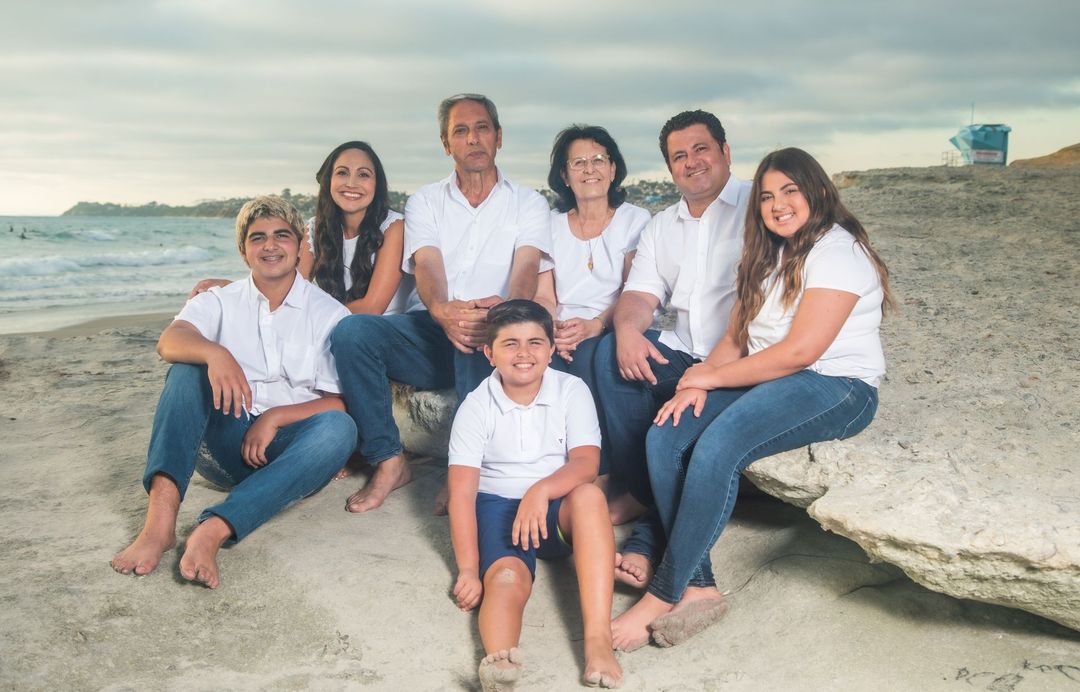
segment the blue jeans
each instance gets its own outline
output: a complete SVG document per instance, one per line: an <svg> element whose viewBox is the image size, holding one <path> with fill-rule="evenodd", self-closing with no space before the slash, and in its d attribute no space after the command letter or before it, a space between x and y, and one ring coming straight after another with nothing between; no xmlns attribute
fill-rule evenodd
<svg viewBox="0 0 1080 692"><path fill-rule="evenodd" d="M463 354L453 347L438 324L426 310L386 316L357 314L342 319L331 333L331 345L348 412L356 423L358 438L357 450L369 463L376 464L401 453L400 432L393 417L390 379L424 390L443 389L455 386L459 403L491 373L492 367L482 353Z"/></svg>
<svg viewBox="0 0 1080 692"><path fill-rule="evenodd" d="M616 356L616 341L614 332L605 335L598 346L594 357L595 383L600 398L602 414L602 435L609 443L601 448L601 467L609 470L613 491L628 490L638 501L647 506L653 504L646 464L645 445L646 435L660 406L674 394L676 384L686 370L698 360L689 354L671 349L659 342L660 332L649 329L644 334L669 362L666 366L650 360L650 365L657 380L656 386L644 381L625 380L619 372Z"/></svg>
<svg viewBox="0 0 1080 692"><path fill-rule="evenodd" d="M345 463L355 444L355 426L347 414L340 411L325 411L280 429L265 452L269 462L261 468L251 468L244 463L240 452L244 435L257 417L225 415L212 409L212 394L205 366L178 363L171 366L155 413L143 483L148 493L154 475L163 474L175 483L183 500L192 475L195 471L216 485L231 490L225 500L204 510L198 519L200 523L211 516L217 516L226 521L234 531L229 543L238 541L290 504L321 489ZM204 441L213 460L197 459L199 447Z"/></svg>
<svg viewBox="0 0 1080 692"><path fill-rule="evenodd" d="M604 334L581 341L573 353L573 361L568 361L556 353L553 357L550 366L553 369L568 373L578 377L584 381L591 392L601 428L601 459L599 471L600 475L609 473L610 455L610 450L604 451L609 444L608 437L596 380L594 363L596 350Z"/></svg>
<svg viewBox="0 0 1080 692"><path fill-rule="evenodd" d="M851 437L866 427L874 417L878 400L877 389L857 379L825 376L806 370L748 388L711 390L699 419L688 408L676 428L670 420L649 430L647 440L648 467L656 508L639 523L623 551L643 553L653 561L663 555L647 591L667 603L678 603L688 586L715 586L709 553L729 519L736 500L741 472L755 460L816 442Z"/></svg>

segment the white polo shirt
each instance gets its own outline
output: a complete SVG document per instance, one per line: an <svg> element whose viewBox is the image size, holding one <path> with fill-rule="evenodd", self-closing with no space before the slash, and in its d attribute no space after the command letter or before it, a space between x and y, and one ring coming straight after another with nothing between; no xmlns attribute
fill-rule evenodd
<svg viewBox="0 0 1080 692"><path fill-rule="evenodd" d="M467 300L496 295L507 297L509 293L510 272L515 251L522 246L536 247L541 253L540 272L551 269L550 209L545 199L535 191L515 184L498 173L498 180L486 199L477 207L472 206L461 191L454 172L445 180L422 187L409 197L405 210L405 248L402 268L406 273L415 274L414 253L421 248L431 246L441 251L447 278L447 294L450 300ZM425 309L418 297L407 309L412 310Z"/></svg>
<svg viewBox="0 0 1080 692"><path fill-rule="evenodd" d="M706 357L726 331L735 300L736 269L741 254L745 221L752 183L730 176L719 196L706 209L699 219L691 217L685 199L657 214L642 233L625 289L656 295L662 305L670 299L670 305L676 312L675 330L662 332L660 341L668 347L702 358Z"/></svg>
<svg viewBox="0 0 1080 692"><path fill-rule="evenodd" d="M402 278L395 293L383 314L387 315L404 313L415 298L415 280L412 275L406 274ZM354 258L359 236L352 238L343 238L343 275L345 291L349 291L352 285L352 278L349 268ZM384 233L391 224L404 218L402 214L393 210L388 210L387 216L380 225L380 231ZM307 234L310 250L314 255L314 216L307 223ZM372 253L371 261L376 262L376 253Z"/></svg>
<svg viewBox="0 0 1080 692"><path fill-rule="evenodd" d="M336 324L350 312L331 296L307 281L297 272L293 285L282 304L271 313L268 299L257 290L250 273L246 280L233 282L223 287L216 287L189 299L175 319L189 322L207 339L223 346L231 353L243 370L253 394L251 414L258 415L273 407L308 402L320 397L319 392L340 393L341 388L329 346L329 336Z"/></svg>
<svg viewBox="0 0 1080 692"><path fill-rule="evenodd" d="M620 294L625 256L636 248L641 232L651 218L648 211L627 202L617 207L609 224L597 238L583 241L571 232L567 213L552 211L551 220L555 287L558 305L557 316L560 320L575 318L593 319L613 304ZM588 268L591 257L592 269Z"/></svg>
<svg viewBox="0 0 1080 692"><path fill-rule="evenodd" d="M537 397L528 405L517 404L506 395L497 370L467 396L455 415L449 445L449 464L480 468L479 491L519 500L533 484L555 472L567 462L569 450L582 446L600 446L601 436L593 399L585 383L577 377L547 368Z"/></svg>

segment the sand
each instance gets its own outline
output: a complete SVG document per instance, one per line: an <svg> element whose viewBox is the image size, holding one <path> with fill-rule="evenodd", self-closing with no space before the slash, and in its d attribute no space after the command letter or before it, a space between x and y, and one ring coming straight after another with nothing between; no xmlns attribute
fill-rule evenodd
<svg viewBox="0 0 1080 692"><path fill-rule="evenodd" d="M179 550L169 552L156 572L141 578L118 576L107 563L140 527L146 499L140 483L152 413L166 368L153 349L167 316L113 320L56 333L0 336L0 399L9 403L0 424L0 689L280 689L475 690L481 650L474 615L460 614L449 597L454 577L447 521L429 514L432 500L445 475L444 460L415 460L415 481L397 492L376 512L351 516L343 508L358 481L342 480L280 514L236 547L221 551L222 586L214 591L183 582L178 573ZM745 494L712 556L732 609L720 623L681 645L666 650L651 646L621 657L629 690L889 689L893 690L1080 690L1080 633L1020 611L955 599L923 589L886 564L871 564L857 544L823 530L802 511L759 494ZM574 689L580 687L582 634L572 563L541 563L524 622L522 689ZM946 193L919 197L926 210L926 229L903 228L903 237L890 240L883 210L867 210L895 276L948 271L955 259L928 251L916 257L889 255L915 233L952 235L974 230L949 208ZM197 478L180 513L181 540L189 532L200 509L216 500L220 492ZM1007 258L984 257L994 279L1027 287L1030 276L996 270ZM1051 210L1064 189L1027 190ZM621 586L616 593L615 612L628 608L636 595ZM912 179L942 191L948 186L915 168ZM996 172L1006 193L1012 178Z"/></svg>

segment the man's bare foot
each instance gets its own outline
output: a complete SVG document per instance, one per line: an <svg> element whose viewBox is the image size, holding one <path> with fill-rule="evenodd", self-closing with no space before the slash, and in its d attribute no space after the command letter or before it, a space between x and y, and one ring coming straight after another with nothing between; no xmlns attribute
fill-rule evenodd
<svg viewBox="0 0 1080 692"><path fill-rule="evenodd" d="M168 534L156 535L147 531L149 527L145 527L139 535L129 546L114 556L110 563L113 569L122 574L132 574L140 576L150 573L157 567L163 554L175 545L175 534L171 530Z"/></svg>
<svg viewBox="0 0 1080 692"><path fill-rule="evenodd" d="M612 524L616 526L624 524L637 519L646 512L648 508L640 503L631 493L627 492L617 498L609 501L609 514Z"/></svg>
<svg viewBox="0 0 1080 692"><path fill-rule="evenodd" d="M616 581L638 589L645 589L651 580L654 572L654 568L650 561L643 555L638 553L615 553L615 566L614 577Z"/></svg>
<svg viewBox="0 0 1080 692"><path fill-rule="evenodd" d="M729 605L722 595L714 587L689 587L680 601L669 613L656 618L650 626L652 639L658 646L667 647L677 645L701 631L722 618L729 611Z"/></svg>
<svg viewBox="0 0 1080 692"><path fill-rule="evenodd" d="M180 572L185 579L199 582L212 589L219 585L219 570L216 560L216 556L221 546L232 534L232 528L220 517L212 516L197 527L187 539L184 553L180 561Z"/></svg>
<svg viewBox="0 0 1080 692"><path fill-rule="evenodd" d="M434 501L433 508L433 514L436 516L446 516L448 513L448 485L445 481L439 491Z"/></svg>
<svg viewBox="0 0 1080 692"><path fill-rule="evenodd" d="M649 625L658 617L671 611L674 606L661 600L650 593L645 593L635 605L612 621L613 646L615 650L627 652L633 651L648 643L650 636Z"/></svg>
<svg viewBox="0 0 1080 692"><path fill-rule="evenodd" d="M368 511L378 508L384 502L391 492L403 486L412 480L411 470L405 458L400 454L389 458L377 464L373 475L364 486L348 498L346 508L350 512L359 513Z"/></svg>
<svg viewBox="0 0 1080 692"><path fill-rule="evenodd" d="M593 640L586 638L585 643L585 665L583 677L583 682L588 686L592 687L615 688L620 686L623 678L623 671L614 654L611 640L606 638Z"/></svg>
<svg viewBox="0 0 1080 692"><path fill-rule="evenodd" d="M515 647L508 650L500 650L483 658L479 665L478 674L483 692L498 692L514 690L521 673L523 662L523 658L519 648Z"/></svg>
<svg viewBox="0 0 1080 692"><path fill-rule="evenodd" d="M359 474L363 468L367 466L366 461L363 456L358 453L354 453L347 461L345 465L334 475L332 480L339 480Z"/></svg>

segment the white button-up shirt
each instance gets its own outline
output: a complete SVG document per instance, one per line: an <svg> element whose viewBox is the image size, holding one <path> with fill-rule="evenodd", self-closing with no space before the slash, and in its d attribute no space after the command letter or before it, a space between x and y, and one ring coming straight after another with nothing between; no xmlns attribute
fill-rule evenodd
<svg viewBox="0 0 1080 692"><path fill-rule="evenodd" d="M530 405L517 404L506 395L497 370L466 397L455 416L450 437L448 460L450 464L480 468L479 491L519 500L532 485L555 472L567 462L569 450L582 446L600 446L601 436L595 406L589 389L580 378L549 368L545 371L539 392Z"/></svg>
<svg viewBox="0 0 1080 692"><path fill-rule="evenodd" d="M269 310L269 300L259 292L251 277L197 295L187 302L175 319L189 322L207 339L227 348L244 372L255 399L249 407L252 414L259 415L272 407L308 402L320 397L319 392L340 393L341 388L329 346L329 335L339 320L350 314L342 304L306 280L297 272L293 285L282 304L274 311Z"/></svg>
<svg viewBox="0 0 1080 692"><path fill-rule="evenodd" d="M518 185L498 174L498 180L486 199L477 207L472 206L458 187L456 171L442 181L422 187L409 197L405 210L405 246L402 270L415 275L414 253L421 248L431 246L441 251L447 278L447 294L450 300L469 300L495 295L508 298L511 268L515 251L522 246L536 247L542 253L540 272L550 269L551 242L548 203L535 191ZM425 309L417 299L408 310Z"/></svg>
<svg viewBox="0 0 1080 692"><path fill-rule="evenodd" d="M660 340L666 346L704 359L725 333L734 304L736 268L741 254L745 221L752 183L731 176L718 196L697 219L691 216L685 199L657 214L642 232L625 289L656 295L662 304L670 299L670 305L676 312L675 330L662 332Z"/></svg>

